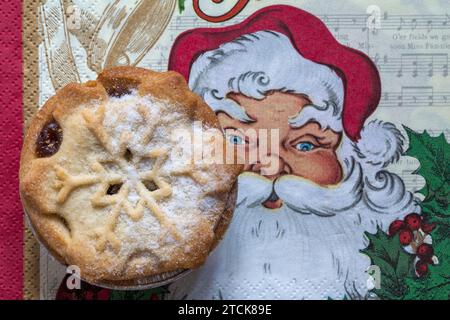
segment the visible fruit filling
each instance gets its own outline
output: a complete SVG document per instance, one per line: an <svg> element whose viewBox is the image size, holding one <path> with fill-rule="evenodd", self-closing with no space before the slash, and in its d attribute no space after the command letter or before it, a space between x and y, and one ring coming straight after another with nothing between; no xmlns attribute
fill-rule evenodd
<svg viewBox="0 0 450 320"><path fill-rule="evenodd" d="M49 157L57 153L59 149L62 142L63 136L62 128L60 126L54 119L46 124L45 124L38 136L36 143L36 152L39 157Z"/></svg>

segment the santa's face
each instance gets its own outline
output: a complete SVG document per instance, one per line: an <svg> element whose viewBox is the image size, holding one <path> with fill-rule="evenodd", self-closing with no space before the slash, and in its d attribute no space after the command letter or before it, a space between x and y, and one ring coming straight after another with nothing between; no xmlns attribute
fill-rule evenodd
<svg viewBox="0 0 450 320"><path fill-rule="evenodd" d="M191 67L189 86L215 111L233 149L245 164L245 172L240 175L235 209L227 233L201 269L171 286L174 297L203 298L223 297L237 299L249 298L340 299L344 297L362 297L367 292L365 271L371 260L360 251L368 245L363 232L375 233L379 226L383 229L392 221L403 217L406 213L415 211L412 195L406 191L400 178L386 170L386 166L399 158L402 147L401 133L391 124L375 121L369 122L360 133L361 138L356 142L345 134L343 117L344 84L335 72L326 66L305 59L293 46L289 37L273 31L261 31L243 36L201 55Z"/></svg>
<svg viewBox="0 0 450 320"><path fill-rule="evenodd" d="M233 118L223 112L218 113L219 120L227 135L229 143L237 149L237 154L243 157L242 161L245 163L245 170L260 174L273 181L284 175L294 175L311 181L322 186L334 185L342 181L342 169L335 152L341 140L341 134L328 129L323 130L317 122L311 120L300 127L294 127L287 121L299 116L305 106L310 105L311 101L304 95L274 91L267 95L261 100L250 98L240 94L229 94L228 98L233 100L246 110L247 114L254 122L243 122ZM273 189L270 196L262 203L267 209L276 209L282 206L283 202ZM263 170L266 165L277 166L272 170ZM247 132L254 132L256 136L248 137ZM258 156L252 159L249 155L253 153ZM275 139L271 136L275 131L277 134ZM277 146L271 146L274 142Z"/></svg>

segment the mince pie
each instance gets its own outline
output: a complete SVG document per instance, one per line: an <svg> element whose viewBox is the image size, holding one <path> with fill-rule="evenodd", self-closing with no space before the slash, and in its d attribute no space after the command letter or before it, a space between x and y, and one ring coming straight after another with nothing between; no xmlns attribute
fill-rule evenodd
<svg viewBox="0 0 450 320"><path fill-rule="evenodd" d="M224 163L191 157L198 146L186 140L186 133L194 133L196 126L223 137L215 114L199 97L190 91L183 77L175 72L159 73L134 67L117 67L102 72L96 80L81 84L69 84L48 101L32 120L25 137L21 158L20 179L20 191L24 206L37 236L60 261L68 265L78 265L82 278L94 283L131 284L144 283L149 277L197 267L202 264L223 233L230 218L234 203L231 197L241 166L229 161ZM218 143L216 139L206 139L201 146Z"/></svg>

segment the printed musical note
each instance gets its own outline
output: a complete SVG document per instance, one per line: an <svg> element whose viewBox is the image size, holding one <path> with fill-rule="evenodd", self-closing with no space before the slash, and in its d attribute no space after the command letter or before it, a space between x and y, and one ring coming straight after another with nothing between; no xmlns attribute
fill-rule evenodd
<svg viewBox="0 0 450 320"><path fill-rule="evenodd" d="M417 18L413 18L411 21L411 30L415 30L417 27Z"/></svg>
<svg viewBox="0 0 450 320"><path fill-rule="evenodd" d="M432 21L431 19L427 21L427 32L431 32L433 29L433 19Z"/></svg>
<svg viewBox="0 0 450 320"><path fill-rule="evenodd" d="M443 26L447 26L450 22L450 16L449 14L445 14L445 19L442 23Z"/></svg>
<svg viewBox="0 0 450 320"><path fill-rule="evenodd" d="M340 28L340 21L339 17L337 17L335 22L333 28L335 32L338 32Z"/></svg>
<svg viewBox="0 0 450 320"><path fill-rule="evenodd" d="M445 77L449 76L448 75L448 58L447 61L442 67L442 75Z"/></svg>
<svg viewBox="0 0 450 320"><path fill-rule="evenodd" d="M404 20L401 16L400 19L399 23L397 27L397 31L403 30L402 29L404 24Z"/></svg>

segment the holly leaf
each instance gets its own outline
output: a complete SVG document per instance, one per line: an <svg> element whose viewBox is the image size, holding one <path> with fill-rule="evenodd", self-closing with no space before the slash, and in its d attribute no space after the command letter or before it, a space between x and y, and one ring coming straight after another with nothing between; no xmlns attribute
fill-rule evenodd
<svg viewBox="0 0 450 320"><path fill-rule="evenodd" d="M424 200L421 204L423 214L429 218L429 222L434 222L440 224L445 224L450 227L450 209L449 205L450 197L450 184L447 180L439 189L430 193Z"/></svg>
<svg viewBox="0 0 450 320"><path fill-rule="evenodd" d="M185 0L178 0L178 6L180 15L185 9Z"/></svg>
<svg viewBox="0 0 450 320"><path fill-rule="evenodd" d="M361 251L371 259L371 264L380 267L381 287L373 290L380 299L402 299L407 289L404 279L411 273L412 264L414 256L405 251L399 241L398 236L390 237L379 228L378 229L376 234L364 233L369 240L369 244L367 248Z"/></svg>
<svg viewBox="0 0 450 320"><path fill-rule="evenodd" d="M405 252L398 240L398 236L390 238L379 229L375 235L366 234L370 241L369 245L363 252L371 258L372 264L380 266L381 276L381 288L373 291L382 299L450 299L450 181L450 145L442 134L437 137L431 137L426 131L419 133L405 127L409 140L409 147L405 155L417 158L420 165L413 173L421 175L425 180L425 187L418 191L426 197L421 203L421 212L426 222L437 224L431 234L433 241L434 251L439 260L439 265L429 265L429 273L420 279L415 275L414 268L415 255L411 255Z"/></svg>
<svg viewBox="0 0 450 320"><path fill-rule="evenodd" d="M438 196L437 200L448 206L449 200L449 189L448 185L450 180L450 144L448 144L443 133L436 137L431 137L426 130L422 133L416 132L404 125L409 141L409 148L406 150L405 155L413 157L419 160L420 164L418 169L412 173L418 174L425 178L426 184L424 188L419 191L426 197L425 202L429 196L434 197Z"/></svg>
<svg viewBox="0 0 450 320"><path fill-rule="evenodd" d="M450 300L450 237L434 245L435 253L439 260L438 265L429 265L429 273L421 279L414 276L411 276L405 279L408 289L403 299L426 300ZM434 230L432 235L434 237Z"/></svg>
<svg viewBox="0 0 450 320"><path fill-rule="evenodd" d="M422 214L429 223L435 223L444 228L439 228L436 240L443 239L448 235L448 228L450 228L450 144L447 142L443 133L436 137L432 137L425 131L421 133L416 132L404 126L409 139L409 147L405 154L417 158L420 164L418 168L413 173L422 175L425 180L426 184L419 192L423 194L426 198L421 202Z"/></svg>

